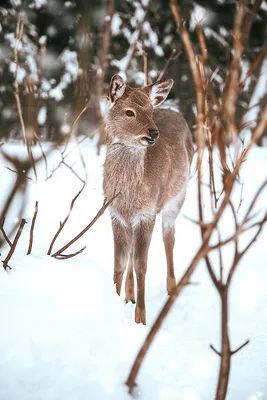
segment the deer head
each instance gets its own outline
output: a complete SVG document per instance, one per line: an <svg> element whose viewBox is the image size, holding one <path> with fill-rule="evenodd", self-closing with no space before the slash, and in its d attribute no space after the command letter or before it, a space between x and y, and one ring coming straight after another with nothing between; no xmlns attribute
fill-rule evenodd
<svg viewBox="0 0 267 400"><path fill-rule="evenodd" d="M107 132L107 143L118 143L137 148L145 148L154 145L159 135L158 129L153 119L154 108L160 106L166 99L172 87L173 83L173 79L167 79L142 88L132 88L126 84L122 78L117 74L112 77L109 90L109 98L108 96L109 107L106 120Z"/></svg>

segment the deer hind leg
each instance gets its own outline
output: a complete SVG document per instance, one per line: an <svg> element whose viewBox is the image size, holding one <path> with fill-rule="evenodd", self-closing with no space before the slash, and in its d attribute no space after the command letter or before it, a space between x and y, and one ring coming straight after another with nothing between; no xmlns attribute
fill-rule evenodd
<svg viewBox="0 0 267 400"><path fill-rule="evenodd" d="M175 222L178 215L185 199L185 195L178 195L177 197L169 201L162 211L162 226L163 238L165 249L167 264L167 291L170 296L173 293L176 283L174 268L173 256L173 252L175 241Z"/></svg>
<svg viewBox="0 0 267 400"><path fill-rule="evenodd" d="M134 230L133 243L133 262L136 276L137 284L137 302L135 312L135 323L141 323L146 324L145 294L145 280L147 265L148 252L155 223L155 216L153 219L146 221L142 221L136 226Z"/></svg>
<svg viewBox="0 0 267 400"><path fill-rule="evenodd" d="M134 285L133 266L133 250L131 247L131 249L128 262L127 274L125 284L125 299L126 303L130 301L133 303L135 303Z"/></svg>
<svg viewBox="0 0 267 400"><path fill-rule="evenodd" d="M118 295L120 295L123 277L124 272L127 265L128 260L129 256L131 241L131 230L128 228L121 225L119 221L113 219L112 224L114 239L114 282L116 285L116 291Z"/></svg>

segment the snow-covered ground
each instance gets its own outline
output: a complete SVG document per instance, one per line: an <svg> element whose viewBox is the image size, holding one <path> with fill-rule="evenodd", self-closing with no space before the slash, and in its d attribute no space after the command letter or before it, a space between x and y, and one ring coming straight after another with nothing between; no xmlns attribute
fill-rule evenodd
<svg viewBox="0 0 267 400"><path fill-rule="evenodd" d="M11 271L0 270L0 400L102 400L106 399L123 400L130 398L124 383L133 361L154 320L167 298L165 287L166 269L164 250L161 238L161 222L157 222L150 249L147 279L147 326L134 324L134 305L125 305L122 297L118 297L113 286L113 244L111 227L108 211L103 215L87 234L69 249L73 252L86 245L86 250L80 255L68 260L56 260L46 255L50 243L59 225L66 215L71 201L83 184L63 165L46 183L44 179L44 163L38 165L38 184L29 181L27 203L24 216L28 222L23 232L15 253L10 262ZM218 349L220 340L220 304L218 295L212 285L204 264L200 263L191 280L200 284L186 287L177 301L150 350L141 369L134 393L135 398L142 400L202 400L214 398L220 358L208 348L211 343ZM240 264L232 283L230 294L230 332L233 349L249 338L251 343L232 357L228 400L248 400L267 399L267 262L266 249L267 229L265 228L257 241ZM88 184L77 201L70 219L55 245L57 250L88 224L102 204L102 169L104 153L97 157L94 144L85 141L82 148L88 171ZM186 202L177 221L175 256L177 280L181 277L199 246L200 240L199 228L187 220L182 214L197 218L196 175L193 175L189 185ZM241 178L244 182L243 199L240 214L244 212L252 197L266 175L267 148L254 148L243 166ZM16 176L6 168L7 162L0 158L0 208ZM27 256L30 225L36 200L40 201L36 224L32 254ZM10 154L21 156L26 152L20 144L5 144L3 149ZM80 175L85 175L75 150L67 160ZM230 214L222 220L223 233L227 237L231 227ZM48 160L50 169L60 161L59 152L53 151ZM266 207L266 190L257 204L257 210ZM231 245L224 251L226 267L231 257ZM17 212L16 205L7 219L6 230ZM5 258L8 249L7 245L1 251L1 260ZM240 196L240 187L237 187L235 199L237 206ZM210 205L207 198L206 209Z"/></svg>

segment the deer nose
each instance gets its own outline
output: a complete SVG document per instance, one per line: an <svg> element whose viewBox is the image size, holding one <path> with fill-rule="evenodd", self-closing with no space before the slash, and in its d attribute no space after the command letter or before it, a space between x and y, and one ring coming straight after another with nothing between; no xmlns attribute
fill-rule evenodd
<svg viewBox="0 0 267 400"><path fill-rule="evenodd" d="M158 135L159 137L159 132L157 130L153 129L149 129L149 134L150 136L153 140L157 139Z"/></svg>

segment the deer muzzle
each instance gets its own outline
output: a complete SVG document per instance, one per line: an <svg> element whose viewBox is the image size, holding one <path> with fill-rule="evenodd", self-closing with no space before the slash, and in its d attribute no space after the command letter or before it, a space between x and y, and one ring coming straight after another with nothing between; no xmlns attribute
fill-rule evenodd
<svg viewBox="0 0 267 400"><path fill-rule="evenodd" d="M141 144L145 146L150 146L154 145L156 140L159 136L159 134L158 130L153 129L149 129L149 136L143 136L141 139Z"/></svg>

